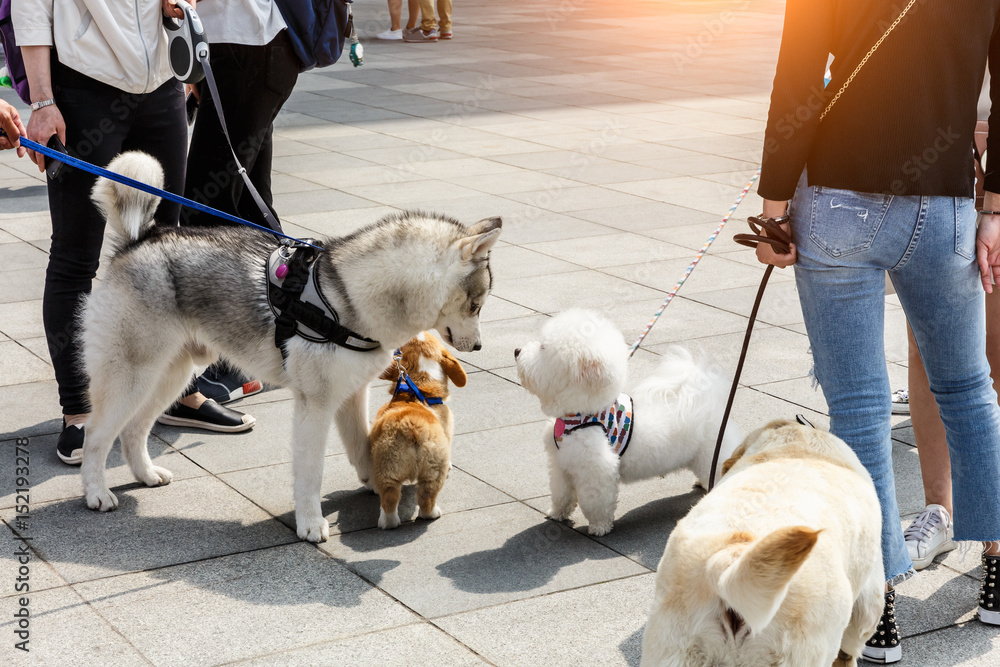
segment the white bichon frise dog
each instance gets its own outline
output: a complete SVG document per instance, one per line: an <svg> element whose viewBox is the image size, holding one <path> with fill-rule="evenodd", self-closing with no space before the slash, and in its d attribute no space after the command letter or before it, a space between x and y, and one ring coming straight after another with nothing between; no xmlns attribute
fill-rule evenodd
<svg viewBox="0 0 1000 667"><path fill-rule="evenodd" d="M566 520L578 504L589 522L588 533L601 536L612 530L620 481L629 482L660 476L687 467L707 489L715 445L729 389L729 381L678 345L668 349L658 370L636 387L630 395L624 393L629 351L621 333L607 320L592 311L573 309L558 315L543 327L542 338L514 351L521 385L540 399L542 411L552 418L543 437L550 459L551 519ZM720 466L740 443L741 435L730 422L719 458Z"/></svg>

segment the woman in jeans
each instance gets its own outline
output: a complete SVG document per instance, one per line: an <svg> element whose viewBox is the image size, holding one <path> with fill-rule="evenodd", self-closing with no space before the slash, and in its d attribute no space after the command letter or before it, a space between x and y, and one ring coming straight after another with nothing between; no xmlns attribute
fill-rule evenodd
<svg viewBox="0 0 1000 667"><path fill-rule="evenodd" d="M49 0L20 0L12 5L12 17L29 81L33 109L27 127L27 137L43 145L56 135L72 155L104 167L121 151L138 150L154 155L165 169L165 190L181 194L184 189L187 131L183 86L173 78L166 60L166 37L162 24L162 15L183 16L170 0L78 0L72 3ZM95 176L64 166L57 177L46 180L53 230L42 305L43 319L64 418L57 448L58 457L67 464L80 465L85 424L88 417L87 380L80 363L78 310L83 297L89 293L100 261L105 221L89 198ZM209 403L214 410L201 427L217 429L220 422L231 431L254 426L252 418ZM154 215L158 224L178 225L180 205L162 201ZM45 157L31 152L32 159L44 170ZM185 400L204 401L199 395Z"/></svg>
<svg viewBox="0 0 1000 667"><path fill-rule="evenodd" d="M756 252L761 262L783 267L793 265L818 380L828 401L832 431L852 447L873 478L882 506L884 568L887 582L886 612L864 655L875 662L897 662L901 657L891 584L913 572L901 529L892 469L890 429L890 393L883 344L884 274L889 274L912 328L945 426L952 464L955 539L983 542L984 579L978 614L982 622L1000 625L1000 591L993 577L1000 562L1000 414L985 353L984 291L991 292L990 275L1000 276L1000 214L982 214L977 231L972 147L979 91L987 63L1000 68L1000 39L991 39L1000 24L1000 4L965 0L912 2L907 14L868 59L821 122L822 112L905 7L894 0L789 0L765 136L764 164L759 187L766 218L791 217L783 225L795 241L789 253L779 254L763 243ZM985 210L1000 212L1000 170L987 171ZM990 130L989 155L1000 155L1000 120ZM832 53L832 83L824 90L824 71ZM1000 100L1000 76L992 77L992 100Z"/></svg>

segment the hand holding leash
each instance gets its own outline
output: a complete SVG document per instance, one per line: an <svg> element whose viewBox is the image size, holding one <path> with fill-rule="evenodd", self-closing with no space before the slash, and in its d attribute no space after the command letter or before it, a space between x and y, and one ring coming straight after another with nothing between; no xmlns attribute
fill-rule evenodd
<svg viewBox="0 0 1000 667"><path fill-rule="evenodd" d="M27 151L20 143L20 137L26 135L26 130L16 109L0 100L0 130L6 132L7 137L0 137L0 150L16 148L18 157L23 157Z"/></svg>
<svg viewBox="0 0 1000 667"><path fill-rule="evenodd" d="M994 282L1000 284L1000 214L983 215L980 221L977 233L977 261L980 271L983 288L987 294L992 294Z"/></svg>
<svg viewBox="0 0 1000 667"><path fill-rule="evenodd" d="M34 111L30 116L25 137L39 144L47 145L53 136L57 136L64 146L66 142L66 126L64 118L56 105L52 104ZM40 172L44 172L46 167L45 155L33 150L28 150L29 157L38 167Z"/></svg>

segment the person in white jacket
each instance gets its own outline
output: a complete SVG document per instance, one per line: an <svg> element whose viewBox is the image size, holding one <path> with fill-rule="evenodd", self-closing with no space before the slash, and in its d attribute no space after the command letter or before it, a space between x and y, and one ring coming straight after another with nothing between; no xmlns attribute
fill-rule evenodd
<svg viewBox="0 0 1000 667"><path fill-rule="evenodd" d="M183 16L172 0L19 0L12 5L13 27L25 61L32 102L26 137L43 145L58 137L70 154L105 167L118 152L140 150L157 157L165 171L165 189L180 194L184 191L187 133L184 93L181 83L172 77L167 60L167 38L162 23L162 15ZM52 236L43 297L43 320L64 418L56 453L62 461L77 466L82 459L84 425L89 413L86 376L80 367L77 312L82 297L90 292L99 262L106 222L89 199L95 176L64 166L56 178L47 179ZM206 429L222 423L229 432L236 423L252 428L253 419L194 396L184 399L192 409L202 412ZM163 201L155 214L157 224L178 225L180 205ZM43 171L46 158L29 150L30 157Z"/></svg>

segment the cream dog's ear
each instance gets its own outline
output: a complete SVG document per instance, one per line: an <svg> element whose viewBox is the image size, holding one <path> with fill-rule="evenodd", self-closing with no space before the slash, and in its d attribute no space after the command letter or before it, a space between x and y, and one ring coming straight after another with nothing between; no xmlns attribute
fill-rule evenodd
<svg viewBox="0 0 1000 667"><path fill-rule="evenodd" d="M579 364L578 375L580 382L586 386L593 389L599 389L605 386L610 380L607 365L598 359L591 358L580 360Z"/></svg>
<svg viewBox="0 0 1000 667"><path fill-rule="evenodd" d="M441 350L442 354L441 362L441 366L447 376L457 388L461 388L465 386L467 382L467 376L459 361L446 349L442 346Z"/></svg>

